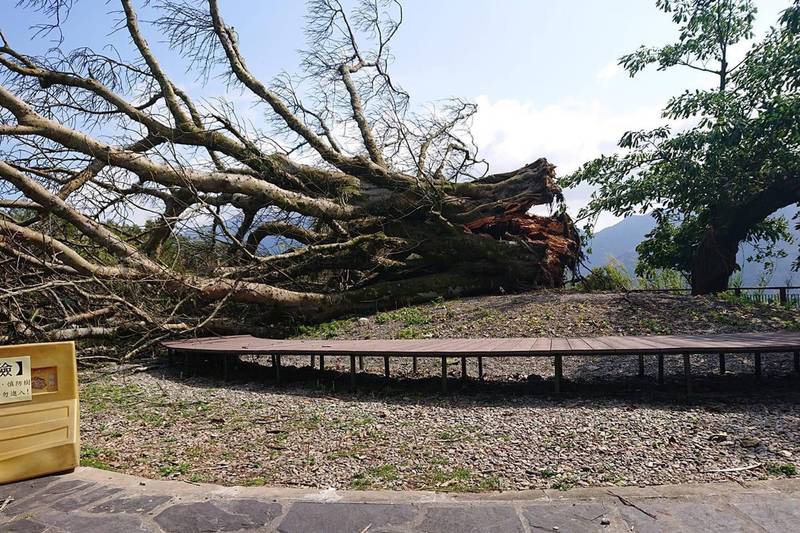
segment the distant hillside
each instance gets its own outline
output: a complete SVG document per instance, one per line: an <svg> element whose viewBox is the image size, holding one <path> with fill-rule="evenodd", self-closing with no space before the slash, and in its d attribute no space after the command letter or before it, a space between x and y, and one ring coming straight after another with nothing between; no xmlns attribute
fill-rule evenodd
<svg viewBox="0 0 800 533"><path fill-rule="evenodd" d="M607 263L612 256L623 264L633 273L638 257L635 248L655 225L654 219L648 215L628 217L615 225L597 232L589 245L592 252L588 254L587 267L599 266ZM797 255L798 246L800 246L800 231L796 230L792 218L798 209L793 206L779 211L775 216L783 215L789 223L789 228L794 238L795 244L783 242L780 247L789 255L785 258L776 260L776 265L773 275L767 282L774 285L800 284L800 272L793 272L791 266ZM747 262L746 258L754 254L751 245L743 245L739 252L738 261L742 268L743 286L755 286L760 283L763 272L763 265Z"/></svg>

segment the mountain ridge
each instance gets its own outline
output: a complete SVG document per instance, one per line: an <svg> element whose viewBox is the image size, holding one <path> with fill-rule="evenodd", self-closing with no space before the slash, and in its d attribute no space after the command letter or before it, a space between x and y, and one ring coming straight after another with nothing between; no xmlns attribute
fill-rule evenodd
<svg viewBox="0 0 800 533"><path fill-rule="evenodd" d="M613 258L622 263L632 275L638 260L638 255L635 249L647 233L655 227L655 221L652 216L646 214L629 216L616 224L597 232L588 244L585 265L589 268L605 265ZM737 257L737 263L741 266L742 286L757 286L761 284L788 285L800 282L800 272L792 271L792 264L797 256L797 245L800 241L800 232L792 221L797 211L797 206L791 206L775 212L772 217L784 216L789 223L789 231L795 243L781 241L777 248L787 251L787 257L774 259L775 267L771 275L766 274L762 264L747 262L746 258L754 254L753 246L748 244L741 245Z"/></svg>

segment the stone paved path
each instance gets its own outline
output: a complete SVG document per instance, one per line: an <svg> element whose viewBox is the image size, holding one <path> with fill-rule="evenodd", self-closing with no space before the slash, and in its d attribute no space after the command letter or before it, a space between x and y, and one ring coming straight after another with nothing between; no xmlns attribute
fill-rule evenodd
<svg viewBox="0 0 800 533"><path fill-rule="evenodd" d="M81 533L254 531L358 533L395 532L591 532L667 532L800 531L800 480L777 480L741 485L733 483L652 487L577 489L569 491L531 491L483 495L458 495L423 492L346 492L297 489L194 485L177 481L155 481L81 467L73 473L0 486L0 532L70 532Z"/></svg>

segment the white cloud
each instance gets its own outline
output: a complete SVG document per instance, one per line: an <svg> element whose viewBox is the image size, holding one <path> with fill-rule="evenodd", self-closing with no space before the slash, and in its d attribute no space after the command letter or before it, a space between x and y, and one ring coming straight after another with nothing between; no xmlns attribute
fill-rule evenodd
<svg viewBox="0 0 800 533"><path fill-rule="evenodd" d="M475 98L479 108L473 126L473 134L482 154L492 166L492 172L512 170L544 156L557 167L558 175L564 175L575 170L583 163L605 153L615 152L617 142L623 133L630 130L652 128L664 123L658 106L633 108L621 111L613 110L597 101L590 101L566 98L557 103L539 107L534 102L507 99L494 101L485 95ZM588 202L592 189L581 187L564 192L569 211L573 215ZM598 225L606 226L615 222L614 218L603 216Z"/></svg>
<svg viewBox="0 0 800 533"><path fill-rule="evenodd" d="M617 76L622 70L622 69L615 59L605 65L598 71L596 75L596 79L603 81L607 81Z"/></svg>

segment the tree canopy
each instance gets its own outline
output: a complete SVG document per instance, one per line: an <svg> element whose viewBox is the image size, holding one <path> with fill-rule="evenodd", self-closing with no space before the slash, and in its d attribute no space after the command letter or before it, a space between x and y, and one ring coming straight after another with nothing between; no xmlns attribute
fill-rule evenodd
<svg viewBox="0 0 800 533"><path fill-rule="evenodd" d="M731 48L752 38L756 7L752 0L657 0L656 6L671 16L679 31L677 42L660 47L642 47L618 60L632 77L650 65L660 69L687 68L707 73L715 83L707 89L689 90L670 99L663 110L664 126L644 131L628 131L619 141L619 152L594 159L560 182L568 188L582 183L596 187L588 206L579 215L590 233L597 215L605 211L621 217L649 211L658 223L638 247L641 269L676 269L686 274L696 294L724 290L730 275L737 268L736 253L742 241L767 243L760 251L767 258L773 251L770 246L786 235L786 221L768 217L777 210L800 201L800 33L800 3L794 1L764 38L752 44L742 59L733 61Z"/></svg>

